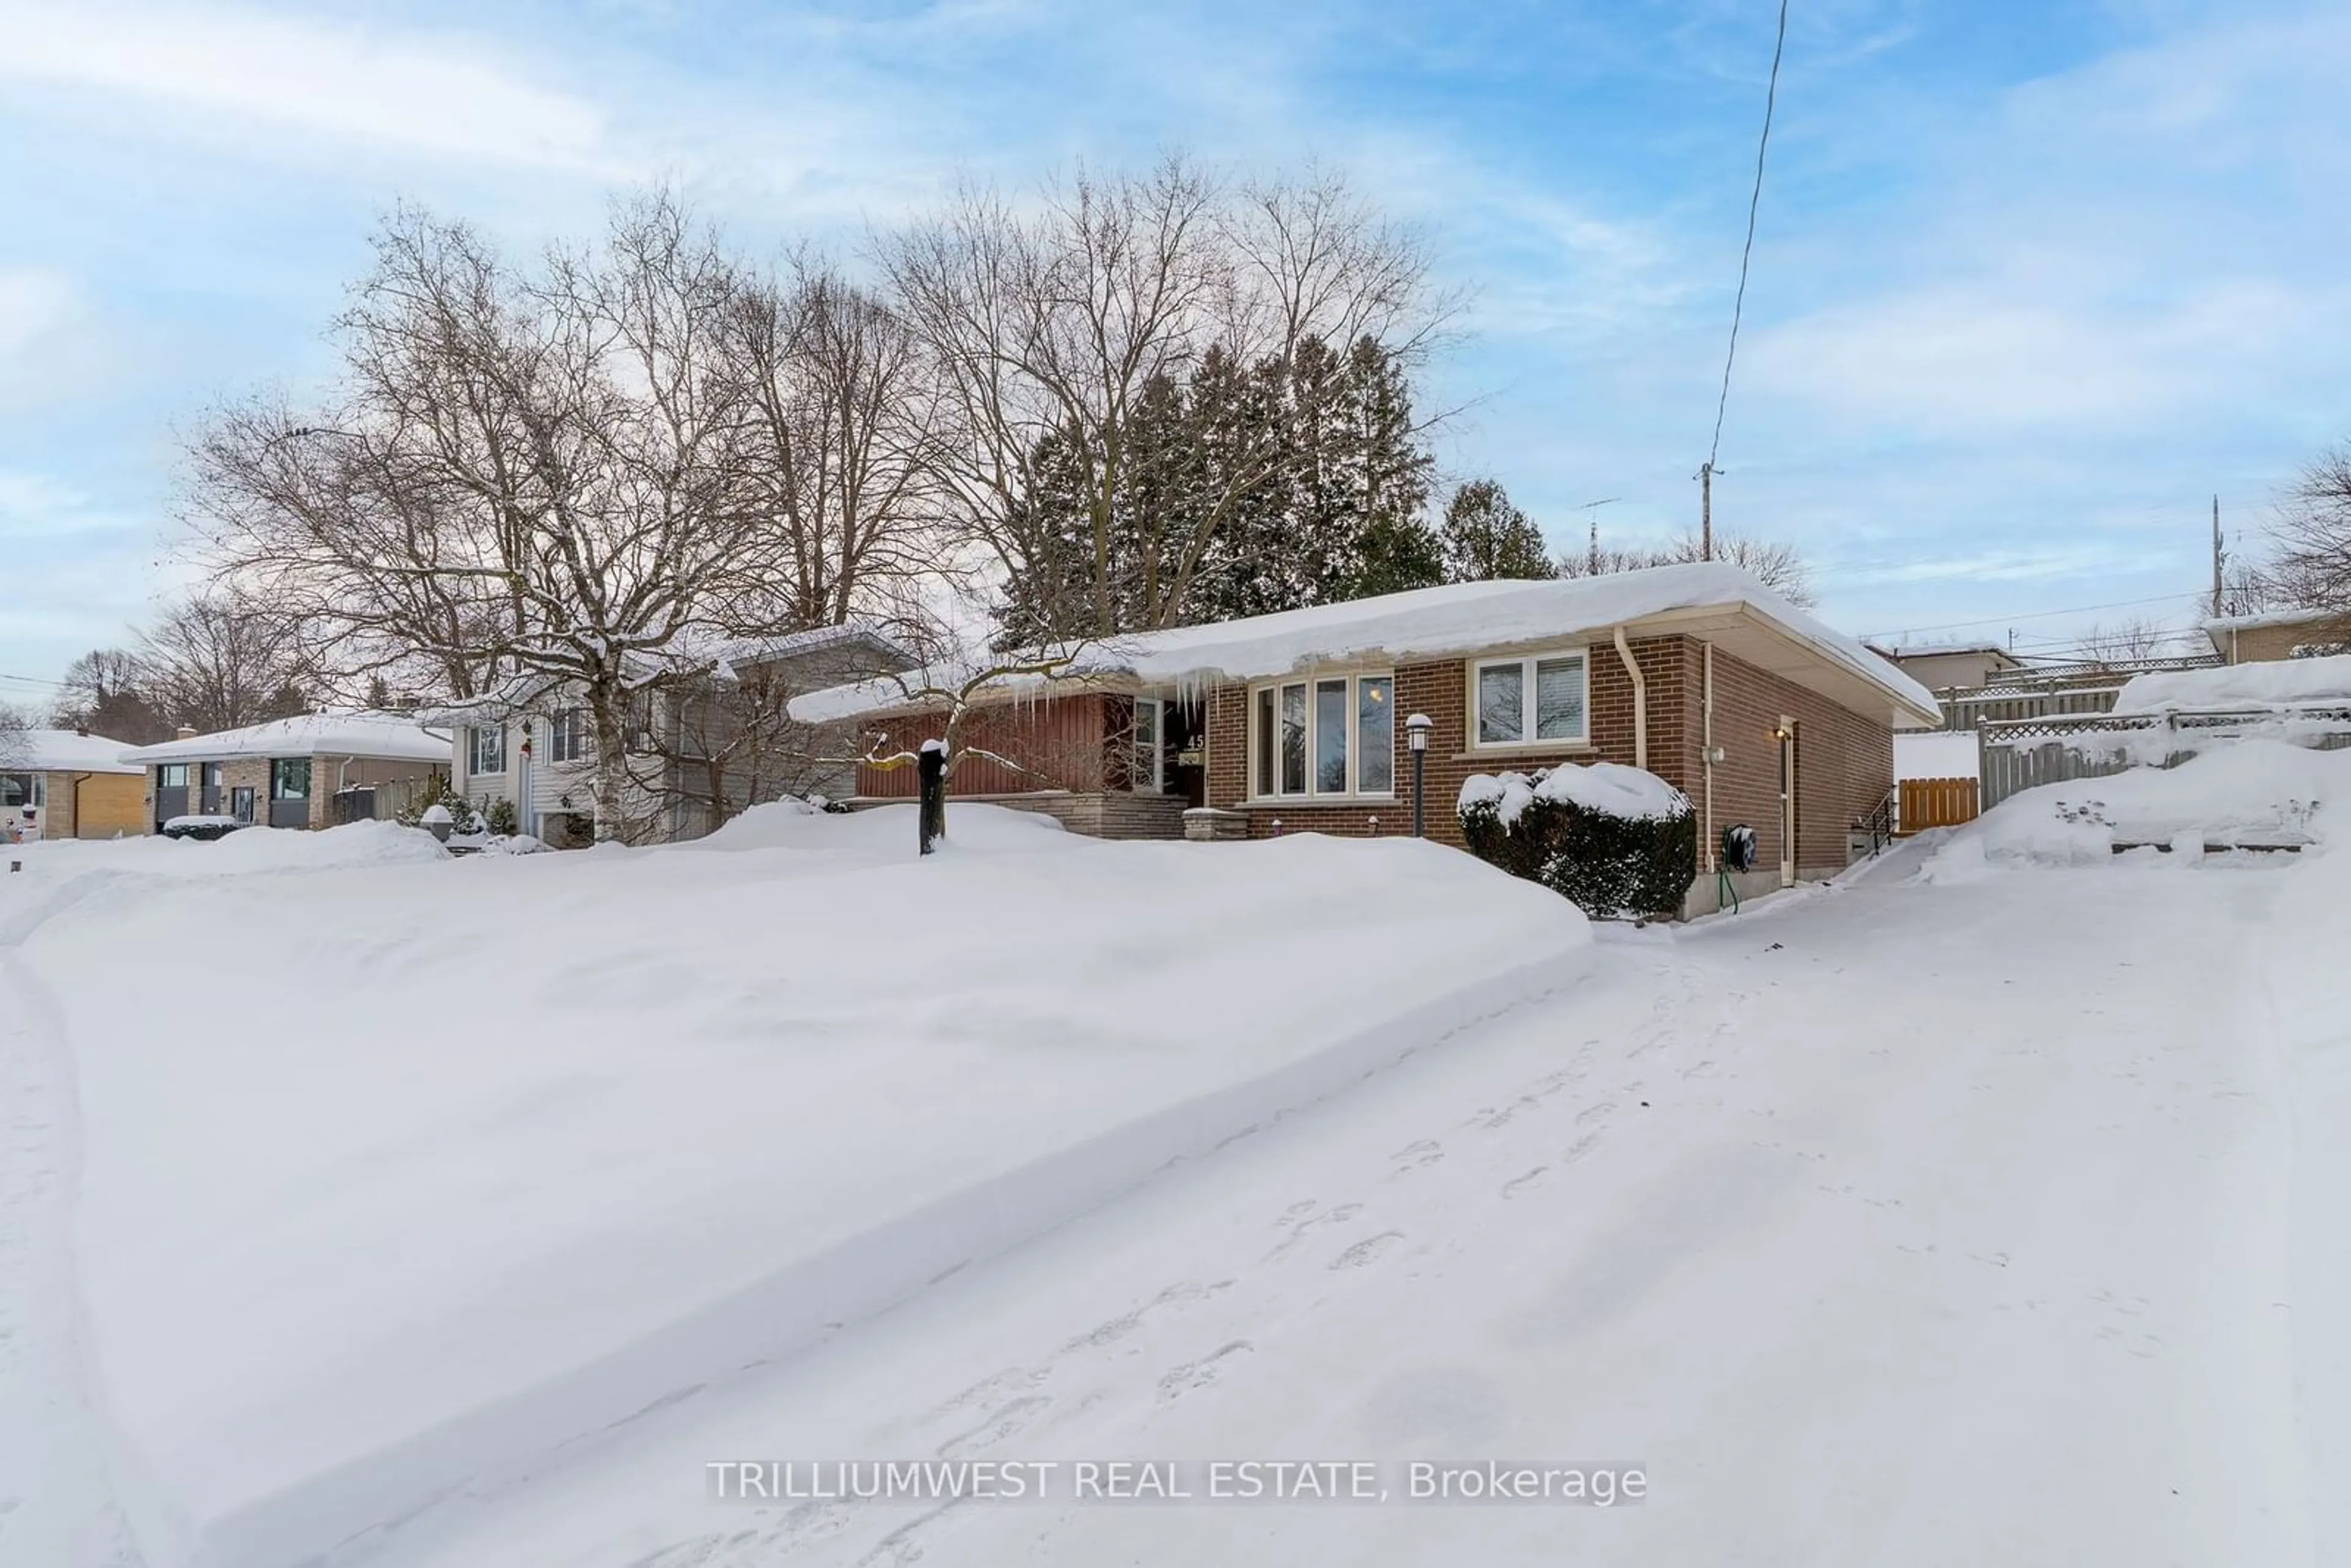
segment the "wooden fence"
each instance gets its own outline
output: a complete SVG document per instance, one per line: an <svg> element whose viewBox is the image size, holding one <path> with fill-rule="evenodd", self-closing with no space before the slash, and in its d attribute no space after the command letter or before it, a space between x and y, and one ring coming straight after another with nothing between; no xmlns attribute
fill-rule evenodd
<svg viewBox="0 0 2351 1568"><path fill-rule="evenodd" d="M1970 778L1906 779L1899 782L1896 833L1905 836L1933 828L1957 825L1974 820L1979 814L1979 780Z"/></svg>

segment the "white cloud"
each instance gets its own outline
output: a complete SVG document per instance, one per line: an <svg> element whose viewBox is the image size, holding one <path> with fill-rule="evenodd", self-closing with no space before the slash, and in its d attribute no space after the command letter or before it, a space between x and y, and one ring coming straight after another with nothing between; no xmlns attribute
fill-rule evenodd
<svg viewBox="0 0 2351 1568"><path fill-rule="evenodd" d="M0 0L0 79L152 100L311 134L466 158L590 168L605 162L602 117L593 106L571 95L532 83L498 64L470 40L382 33L364 26L275 16L249 9L202 5L47 4L38 0Z"/></svg>
<svg viewBox="0 0 2351 1568"><path fill-rule="evenodd" d="M0 363L4 363L65 325L80 312L80 296L69 279L56 272L33 269L0 269Z"/></svg>
<svg viewBox="0 0 2351 1568"><path fill-rule="evenodd" d="M1923 428L1946 435L2063 425L2082 429L2117 429L2188 407L2235 386L2310 326L2321 305L2273 284L2252 281L2219 284L2168 308L2106 298L2066 298L2001 279L1919 289L1829 309L1757 333L1749 372L1758 390L1802 398L1866 425Z"/></svg>

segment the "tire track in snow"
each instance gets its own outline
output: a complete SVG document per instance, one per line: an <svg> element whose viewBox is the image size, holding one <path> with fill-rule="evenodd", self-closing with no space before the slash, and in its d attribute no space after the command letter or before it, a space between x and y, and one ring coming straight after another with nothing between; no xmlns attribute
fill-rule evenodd
<svg viewBox="0 0 2351 1568"><path fill-rule="evenodd" d="M74 1271L70 1226L80 1157L78 1121L70 1059L54 1000L12 947L0 947L0 1562L58 1568L136 1568L143 1561L112 1493L80 1350L83 1321Z"/></svg>

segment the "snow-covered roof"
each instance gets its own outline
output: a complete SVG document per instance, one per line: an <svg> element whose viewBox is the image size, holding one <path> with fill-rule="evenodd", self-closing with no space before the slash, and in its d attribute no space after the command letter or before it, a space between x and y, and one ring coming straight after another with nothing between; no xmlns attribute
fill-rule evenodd
<svg viewBox="0 0 2351 1568"><path fill-rule="evenodd" d="M122 761L126 743L71 730L37 728L26 731L20 740L0 740L0 770L139 774L141 770L138 765Z"/></svg>
<svg viewBox="0 0 2351 1568"><path fill-rule="evenodd" d="M2147 713L2175 709L2204 711L2244 707L2274 707L2351 703L2351 654L2250 663L2187 671L2152 673L2137 676L2124 685L2113 711L2118 714Z"/></svg>
<svg viewBox="0 0 2351 1568"><path fill-rule="evenodd" d="M711 676L720 682L737 681L742 667L807 658L831 652L862 648L877 664L904 669L917 663L914 655L889 635L870 625L851 622L769 637L684 641L676 645L669 660L636 653L624 653L622 663L626 680L635 685L648 682L668 671L708 665ZM575 683L564 676L542 672L528 672L511 676L480 696L432 706L418 712L421 722L443 725L464 725L542 713L556 706L571 706L567 692Z"/></svg>
<svg viewBox="0 0 2351 1568"><path fill-rule="evenodd" d="M1941 642L1907 642L1893 646L1876 642L1865 644L1873 652L1889 659L1897 660L1981 653L1995 655L2013 663L2019 663L2003 643L1987 639Z"/></svg>
<svg viewBox="0 0 2351 1568"><path fill-rule="evenodd" d="M1855 640L1830 629L1775 593L1752 574L1725 562L1698 562L1571 580L1481 581L1455 584L1215 623L1129 635L1078 650L1063 675L1124 677L1145 685L1191 685L1275 676L1319 664L1462 655L1604 630L1680 610L1742 610L1876 690L1918 722L1939 721L1938 701L1927 688ZM795 698L790 714L803 722L822 722L907 706L907 685L961 684L937 672L855 683ZM1007 680L999 690L1040 685L1042 677Z"/></svg>
<svg viewBox="0 0 2351 1568"><path fill-rule="evenodd" d="M2312 624L2351 622L2351 612L2340 610L2299 608L2205 619L2200 626L2209 633Z"/></svg>
<svg viewBox="0 0 2351 1568"><path fill-rule="evenodd" d="M120 752L121 761L141 766L162 762L242 757L346 756L423 762L447 762L453 743L447 734L426 729L413 716L360 712L312 714L209 735L196 736Z"/></svg>

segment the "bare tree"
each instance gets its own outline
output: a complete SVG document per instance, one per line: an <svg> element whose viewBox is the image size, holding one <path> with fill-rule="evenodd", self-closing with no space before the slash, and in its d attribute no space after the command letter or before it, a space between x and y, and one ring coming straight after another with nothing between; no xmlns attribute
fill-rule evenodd
<svg viewBox="0 0 2351 1568"><path fill-rule="evenodd" d="M2332 448L2309 463L2282 500L2271 536L2272 549L2260 572L2270 597L2294 607L2340 611L2351 618L2351 443Z"/></svg>
<svg viewBox="0 0 2351 1568"><path fill-rule="evenodd" d="M2083 634L2076 650L2081 662L2106 667L2125 667L2140 664L2160 657L2182 634L2158 619L2136 615L2111 626L2094 622Z"/></svg>
<svg viewBox="0 0 2351 1568"><path fill-rule="evenodd" d="M144 689L157 711L169 720L207 733L241 727L305 713L311 707L318 667L299 619L233 591L201 595L165 612L143 639L137 664Z"/></svg>
<svg viewBox="0 0 2351 1568"><path fill-rule="evenodd" d="M991 190L965 187L941 218L882 240L877 250L894 300L926 348L943 395L937 466L951 515L1009 573L1081 582L1085 604L1070 607L1062 634L1099 636L1175 624L1216 532L1275 470L1270 453L1232 463L1208 481L1215 493L1194 497L1182 529L1146 532L1138 561L1123 560L1116 512L1136 458L1128 437L1142 402L1219 351L1233 363L1285 362L1310 336L1343 350L1360 337L1382 334L1395 352L1418 354L1432 339L1451 303L1430 296L1427 257L1409 234L1377 221L1334 176L1231 189L1172 155L1143 175L1102 175L1081 167L1024 210ZM1081 560L1071 564L1059 519L1029 503L1044 493L1075 493L1086 517Z"/></svg>
<svg viewBox="0 0 2351 1568"><path fill-rule="evenodd" d="M1717 534L1710 558L1745 570L1794 606L1809 609L1816 602L1807 564L1794 545L1732 534ZM1556 562L1560 577L1577 578L1667 565L1692 563L1707 559L1698 535L1687 535L1664 547L1600 548L1595 545L1583 551L1567 551Z"/></svg>
<svg viewBox="0 0 2351 1568"><path fill-rule="evenodd" d="M726 319L725 352L747 393L748 505L766 512L780 530L785 569L776 580L776 620L807 627L840 624L871 607L883 586L938 568L941 543L932 456L937 398L922 346L905 320L829 267L801 255L777 275L739 277Z"/></svg>
<svg viewBox="0 0 2351 1568"><path fill-rule="evenodd" d="M30 744L31 716L20 708L0 703L0 769L24 767L31 758Z"/></svg>
<svg viewBox="0 0 2351 1568"><path fill-rule="evenodd" d="M559 682L579 692L594 736L592 786L600 837L622 836L632 700L700 639L765 628L773 613L780 530L744 473L753 398L723 350L739 298L738 273L676 202L659 193L621 204L599 249L556 249L528 271L508 265L467 227L402 212L377 235L375 266L338 322L343 375L322 412L308 417L261 402L222 413L195 446L196 517L222 572L324 628L358 669L400 667L463 699L516 679Z"/></svg>
<svg viewBox="0 0 2351 1568"><path fill-rule="evenodd" d="M52 706L51 720L60 727L78 729L138 747L171 738L172 721L152 703L149 690L149 676L138 655L127 649L92 649L68 664Z"/></svg>

